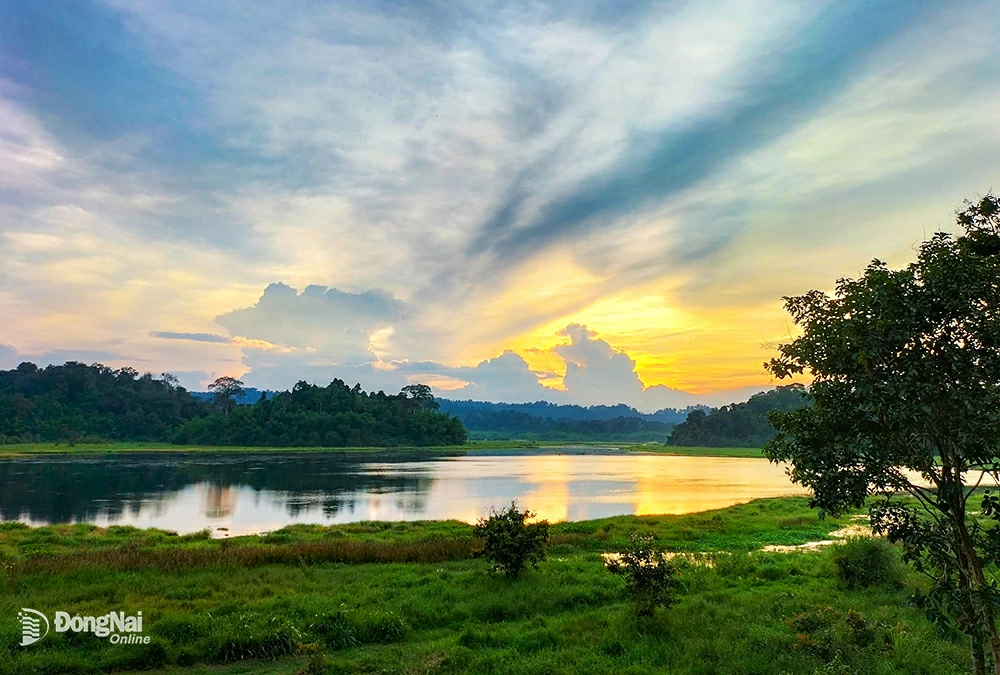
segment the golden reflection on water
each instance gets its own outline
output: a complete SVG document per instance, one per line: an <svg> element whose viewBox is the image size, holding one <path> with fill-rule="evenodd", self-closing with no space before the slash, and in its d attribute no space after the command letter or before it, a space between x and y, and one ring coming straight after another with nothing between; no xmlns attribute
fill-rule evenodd
<svg viewBox="0 0 1000 675"><path fill-rule="evenodd" d="M487 514L490 506L501 507L514 499L550 522L583 520L618 515L682 514L724 507L758 498L808 494L805 489L790 482L783 468L757 458L722 458L651 455L567 455L552 455L499 457L467 457L428 463L425 469L441 477L433 482L427 500L428 518L446 517L471 522Z"/></svg>
<svg viewBox="0 0 1000 675"><path fill-rule="evenodd" d="M247 534L271 531L294 523L331 524L375 520L385 521L451 519L472 522L514 501L551 522L584 520L622 515L682 514L720 508L758 498L808 494L804 488L791 484L783 468L757 458L682 457L566 447L532 454L467 455L458 457L405 461L351 461L338 456L296 455L224 457L207 462L182 456L160 459L150 483L138 490L138 477L150 474L151 459L143 457L105 460L123 480L129 492L116 491L113 484L85 478L72 498L73 511L54 506L68 498L54 495L51 510L22 511L16 519L31 523L68 522L58 512L71 512L70 522L90 522L99 525L121 524L168 529L188 534L208 527L217 533ZM60 472L80 472L86 468L67 460ZM56 489L40 480L34 487L39 491ZM100 462L91 470L104 476Z"/></svg>

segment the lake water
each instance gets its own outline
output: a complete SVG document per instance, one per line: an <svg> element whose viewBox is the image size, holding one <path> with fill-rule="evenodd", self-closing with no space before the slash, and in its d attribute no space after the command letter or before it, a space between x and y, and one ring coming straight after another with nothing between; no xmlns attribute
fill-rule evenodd
<svg viewBox="0 0 1000 675"><path fill-rule="evenodd" d="M0 519L39 524L80 522L162 528L185 534L209 528L218 536L267 532L295 523L329 524L373 520L456 519L471 522L514 500L551 521L582 520L618 515L679 514L724 507L756 498L806 494L804 490L790 483L783 468L757 458L685 457L566 447L519 453L479 453L453 457L403 452L359 453L141 453L0 459Z"/></svg>

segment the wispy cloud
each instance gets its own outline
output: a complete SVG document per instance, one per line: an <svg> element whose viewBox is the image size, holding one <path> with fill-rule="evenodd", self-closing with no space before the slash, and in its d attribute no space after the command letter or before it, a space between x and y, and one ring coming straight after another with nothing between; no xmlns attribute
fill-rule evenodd
<svg viewBox="0 0 1000 675"><path fill-rule="evenodd" d="M587 387L629 396L658 384L702 392L768 383L760 367L769 343L788 329L778 299L856 272L872 255L903 262L922 235L946 226L960 199L994 186L1000 136L993 112L1000 103L1000 19L990 2L823 1L493 3L489 7L345 2L327 4L98 0L76 3L6 3L0 30L0 317L0 338L31 354L100 349L145 360L157 369L292 378L347 368L368 378L431 376L452 391L473 386L483 395L548 394L540 385L579 377L556 350L568 325L585 325L622 358L608 390L591 363Z"/></svg>

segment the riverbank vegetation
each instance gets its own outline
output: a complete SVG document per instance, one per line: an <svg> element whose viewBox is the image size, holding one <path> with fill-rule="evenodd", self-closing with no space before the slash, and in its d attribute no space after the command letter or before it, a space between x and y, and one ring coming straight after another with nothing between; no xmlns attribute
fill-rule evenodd
<svg viewBox="0 0 1000 675"><path fill-rule="evenodd" d="M776 431L767 418L771 410L782 411L794 410L808 404L805 388L799 384L791 384L754 395L747 402L735 403L707 411L696 409L691 411L684 422L674 427L667 445L680 446L708 446L760 448L775 436Z"/></svg>
<svg viewBox="0 0 1000 675"><path fill-rule="evenodd" d="M62 441L73 444L90 441L135 441L201 445L314 446L433 446L461 444L467 440L467 432L456 417L438 412L429 387L411 384L398 394L367 392L336 379L324 388L300 381L291 391L279 393L250 405L235 405L235 399L243 390L240 381L221 377L216 383L214 399L206 400L190 395L170 374L156 378L130 368L112 369L99 364L70 363L42 368L25 362L13 370L0 371L0 443Z"/></svg>
<svg viewBox="0 0 1000 675"><path fill-rule="evenodd" d="M785 306L802 335L783 345L764 368L779 379L811 373L810 405L786 412L772 411L769 418L779 433L764 449L769 459L792 463L791 479L812 490L814 506L832 515L869 503L873 530L902 545L905 558L934 582L918 601L943 621L952 621L967 633L974 674L1000 673L1000 638L996 609L1000 604L995 567L1000 559L1000 499L989 491L981 495L965 483L1000 480L1000 313L1000 199L991 194L967 204L956 220L966 233L960 237L941 232L919 245L916 261L897 271L874 259L857 279L840 279L831 295L818 290L785 299ZM908 495L911 503L900 503L899 494Z"/></svg>
<svg viewBox="0 0 1000 675"><path fill-rule="evenodd" d="M19 648L17 622L0 622L0 673L67 672L196 668L215 673L533 672L918 673L966 673L968 653L955 629L933 626L906 598L922 581L910 572L899 581L855 588L843 581L829 551L784 554L762 551L766 545L795 545L828 538L832 531L855 522L851 515L821 521L802 498L760 500L718 511L680 516L623 517L551 525L547 561L513 579L487 574L488 561L472 557L478 548L469 525L457 522L363 523L331 527L296 525L265 536L215 540L204 534L184 536L125 527L0 525L0 616L14 616L20 607L96 615L112 610L142 611L150 645L114 646L89 634L50 634L31 647ZM623 579L607 572L602 553L627 549L631 536L649 534L668 551L692 554L673 560L678 572L673 606L639 618Z"/></svg>
<svg viewBox="0 0 1000 675"><path fill-rule="evenodd" d="M324 387L298 382L291 391L283 392L252 405L228 407L224 413L207 415L184 422L173 439L179 444L250 445L275 447L298 446L348 447L353 446L432 446L462 444L467 440L466 430L457 418L437 412L437 405L430 393L430 388L423 385L410 385L397 395L387 395L382 392L366 393L357 385L352 389L339 379Z"/></svg>
<svg viewBox="0 0 1000 675"><path fill-rule="evenodd" d="M555 404L543 401L516 404L461 400L439 400L441 411L455 415L469 431L470 438L486 440L529 440L570 442L583 441L628 443L665 442L675 424L684 420L688 411L668 408L652 413L643 413L625 404L584 406Z"/></svg>
<svg viewBox="0 0 1000 675"><path fill-rule="evenodd" d="M0 444L0 457L12 457L54 454L94 454L179 452L184 453L364 453L412 451L424 454L447 456L484 453L508 453L515 454L549 452L569 454L584 453L634 452L686 456L764 458L760 448L695 447L667 446L656 443L620 443L612 444L589 441L572 442L515 440L489 441L473 440L460 445L440 446L352 447L295 447L180 445L164 443L118 442L75 443L64 442Z"/></svg>

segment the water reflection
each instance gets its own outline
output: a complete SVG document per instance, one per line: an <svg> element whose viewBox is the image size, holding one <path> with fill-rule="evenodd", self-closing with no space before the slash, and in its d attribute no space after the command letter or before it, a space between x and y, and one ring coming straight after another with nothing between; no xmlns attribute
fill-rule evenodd
<svg viewBox="0 0 1000 675"><path fill-rule="evenodd" d="M579 454L568 448L533 454L432 457L402 453L310 453L197 455L169 453L0 460L0 519L25 521L33 524L79 522L157 527L188 533L211 527L216 533L241 534L273 530L292 523L341 523L368 520L457 519L469 522L514 499L551 521L580 520L626 514L678 514L722 507L760 497L805 494L789 482L782 469L761 459L660 456L622 453L611 450Z"/></svg>

